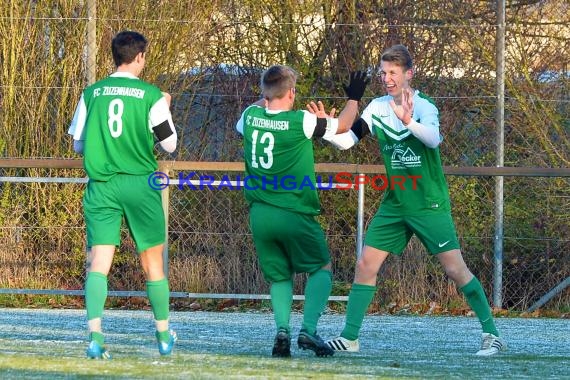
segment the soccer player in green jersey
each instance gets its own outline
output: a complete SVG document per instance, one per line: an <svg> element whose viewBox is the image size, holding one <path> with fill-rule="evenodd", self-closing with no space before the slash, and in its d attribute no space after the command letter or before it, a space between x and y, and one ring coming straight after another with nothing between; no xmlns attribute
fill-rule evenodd
<svg viewBox="0 0 570 380"><path fill-rule="evenodd" d="M245 109L235 127L244 136L244 156L246 172L244 187L245 196L250 208L250 226L261 269L266 280L271 283L270 294L277 331L272 352L273 357L290 357L290 315L293 298L293 278L296 273L308 273L305 289L305 298L303 322L297 343L300 348L314 351L317 356L329 356L335 352L317 335L318 319L326 306L332 285L330 257L323 230L314 217L320 213L320 204L316 189L312 138L317 137L331 137L335 134L348 131L358 114L358 104L369 80L364 72L356 72L351 74L349 83L345 90L349 99L338 118L318 117L304 110L293 110L297 73L289 66L275 65L265 71L261 78L262 99Z"/></svg>
<svg viewBox="0 0 570 380"><path fill-rule="evenodd" d="M161 355L169 355L177 338L175 332L169 329L169 285L163 269L163 248L165 241L165 220L160 193L149 186L147 178L159 168L153 150L156 141L167 152L174 152L177 142L177 136L170 111L170 95L138 78L145 65L147 41L143 35L132 31L125 31L117 34L112 41L112 55L117 68L116 72L84 89L69 130L74 140L74 150L83 156L84 167L89 178L83 200L87 237L87 275L85 283L85 300L90 338L90 342L86 353L89 358L110 358L109 352L105 349L101 321L107 294L107 276L110 270L116 246L120 245L120 227L124 217L135 243L146 278L147 292L155 320L158 348Z"/></svg>
<svg viewBox="0 0 570 380"><path fill-rule="evenodd" d="M448 275L463 293L482 325L482 345L477 355L487 356L496 354L506 347L497 330L489 304L480 282L470 271L463 260L451 214L448 188L443 172L438 146L442 140L439 130L438 110L431 99L421 92L410 87L413 71L412 57L404 45L395 45L384 52L381 58L380 77L388 95L373 99L347 133L334 136L328 140L340 149L348 149L368 134L376 136L384 160L389 183L380 207L369 225L362 254L357 260L354 282L349 295L344 329L338 338L327 341L330 347L337 351L357 352L359 348L358 336L364 316L376 290L377 274L389 253L400 255L414 233L431 254L436 256ZM309 103L308 109L318 115L325 114L322 104ZM415 178L415 183L402 182L402 178Z"/></svg>

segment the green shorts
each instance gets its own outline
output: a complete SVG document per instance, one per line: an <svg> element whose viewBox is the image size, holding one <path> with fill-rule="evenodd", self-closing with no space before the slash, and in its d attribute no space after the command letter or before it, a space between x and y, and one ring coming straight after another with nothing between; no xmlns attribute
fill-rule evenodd
<svg viewBox="0 0 570 380"><path fill-rule="evenodd" d="M423 215L405 216L390 216L382 215L378 212L374 217L371 222L366 233L365 244L374 248L398 255L402 253L414 233L431 254L436 254L454 249L459 249L459 244L454 224L450 212L436 212L434 211Z"/></svg>
<svg viewBox="0 0 570 380"><path fill-rule="evenodd" d="M330 256L323 230L314 216L297 213L255 201L250 208L250 225L260 266L266 280L270 282L276 282L291 279L294 273L312 273L330 263Z"/></svg>
<svg viewBox="0 0 570 380"><path fill-rule="evenodd" d="M91 247L95 245L113 245L118 246L120 242L120 228L124 217L138 252L165 243L165 220L161 197L161 192L153 189L148 184L148 176L116 175L107 182L95 181L89 181L83 197L83 203L87 235L87 246Z"/></svg>

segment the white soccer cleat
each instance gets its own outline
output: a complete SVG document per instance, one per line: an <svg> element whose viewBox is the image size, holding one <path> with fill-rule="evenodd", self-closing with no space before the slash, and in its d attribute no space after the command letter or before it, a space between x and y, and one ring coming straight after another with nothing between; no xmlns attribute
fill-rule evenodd
<svg viewBox="0 0 570 380"><path fill-rule="evenodd" d="M482 333L482 340L481 349L475 354L478 356L491 356L496 354L502 351L506 350L506 343L500 338L490 333Z"/></svg>
<svg viewBox="0 0 570 380"><path fill-rule="evenodd" d="M326 341L326 344L335 351L346 352L359 352L359 339L353 340L349 340L343 337L339 336L339 337L332 339Z"/></svg>

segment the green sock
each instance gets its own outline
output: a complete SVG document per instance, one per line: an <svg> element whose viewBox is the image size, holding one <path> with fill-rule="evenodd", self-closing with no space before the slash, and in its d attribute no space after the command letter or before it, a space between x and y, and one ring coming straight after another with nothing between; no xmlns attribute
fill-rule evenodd
<svg viewBox="0 0 570 380"><path fill-rule="evenodd" d="M170 297L168 280L165 278L160 280L154 281L147 281L146 284L147 295L153 312L154 318L156 321L168 320L169 316L169 299Z"/></svg>
<svg viewBox="0 0 570 380"><path fill-rule="evenodd" d="M466 297L467 302L478 318L482 326L483 332L492 334L496 336L500 336L495 325L491 309L481 284L477 278L473 277L471 281L462 287L460 289Z"/></svg>
<svg viewBox="0 0 570 380"><path fill-rule="evenodd" d="M278 329L286 329L289 333L290 329L290 316L293 298L293 284L292 280L286 280L272 283L270 291L272 307L273 309L275 322Z"/></svg>
<svg viewBox="0 0 570 380"><path fill-rule="evenodd" d="M332 288L332 276L329 270L321 269L311 274L310 274L307 280L305 288L305 298L302 328L312 335L316 333L316 329L318 321L323 311L327 304Z"/></svg>
<svg viewBox="0 0 570 380"><path fill-rule="evenodd" d="M108 291L107 278L104 274L97 272L88 272L84 287L85 295L85 302L87 314L87 319L90 320L97 318L101 318L102 316Z"/></svg>
<svg viewBox="0 0 570 380"><path fill-rule="evenodd" d="M376 286L354 283L352 286L349 296L346 314L346 319L345 326L341 334L342 337L351 340L355 340L358 338L360 329L365 315L376 291Z"/></svg>
<svg viewBox="0 0 570 380"><path fill-rule="evenodd" d="M104 337L102 333L100 332L92 332L91 331L89 340L97 342L101 347L104 346Z"/></svg>
<svg viewBox="0 0 570 380"><path fill-rule="evenodd" d="M160 342L169 342L170 338L170 332L167 330L160 332L156 331L155 335L157 340Z"/></svg>

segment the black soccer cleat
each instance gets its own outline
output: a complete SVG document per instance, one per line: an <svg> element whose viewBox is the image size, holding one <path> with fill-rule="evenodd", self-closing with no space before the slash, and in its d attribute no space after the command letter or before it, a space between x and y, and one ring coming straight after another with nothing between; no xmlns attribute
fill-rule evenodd
<svg viewBox="0 0 570 380"><path fill-rule="evenodd" d="M301 330L297 341L299 348L304 350L308 349L315 352L316 356L320 357L327 356L331 356L334 354L334 350L325 343L317 334L311 335L305 330Z"/></svg>
<svg viewBox="0 0 570 380"><path fill-rule="evenodd" d="M275 337L274 341L274 345L272 351L272 357L290 357L291 355L290 347L291 343L291 339L289 333L283 329L279 329Z"/></svg>

